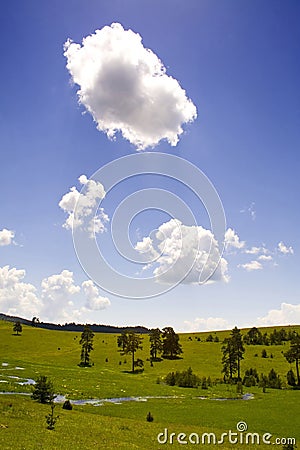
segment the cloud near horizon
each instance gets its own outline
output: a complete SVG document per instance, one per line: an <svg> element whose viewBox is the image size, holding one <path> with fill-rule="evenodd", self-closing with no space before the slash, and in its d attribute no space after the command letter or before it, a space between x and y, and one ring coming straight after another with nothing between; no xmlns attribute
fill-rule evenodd
<svg viewBox="0 0 300 450"><path fill-rule="evenodd" d="M112 140L117 132L121 132L122 136L140 150L157 145L162 139L166 139L172 146L176 145L183 130L182 125L193 121L197 116L196 108L176 79L166 74L166 70L163 64L154 52L143 46L141 36L131 30L125 30L120 23L112 23L111 26L106 26L83 39L82 44L74 43L70 38L64 45L64 55L67 60L67 67L73 82L81 88L77 92L79 101L92 116L97 125L97 129L105 133Z"/></svg>
<svg viewBox="0 0 300 450"><path fill-rule="evenodd" d="M275 309L269 310L266 316L258 318L257 325L261 326L284 325L299 325L300 321L300 304L293 304L282 302L279 309Z"/></svg>
<svg viewBox="0 0 300 450"><path fill-rule="evenodd" d="M26 271L5 266L0 268L0 311L10 315L19 315L29 319L34 316L39 316L42 321L53 321L62 323L77 320L84 320L93 311L103 310L110 306L110 299L101 296L97 287L91 280L84 281L80 286L75 284L73 276L73 272L65 269L61 273L52 275L41 280L40 293L34 285L23 281L26 275Z"/></svg>
<svg viewBox="0 0 300 450"><path fill-rule="evenodd" d="M185 320L183 323L184 323L184 330L187 332L192 332L209 331L229 329L230 327L229 323L226 319L218 317L209 317L207 318L197 318L192 321Z"/></svg>

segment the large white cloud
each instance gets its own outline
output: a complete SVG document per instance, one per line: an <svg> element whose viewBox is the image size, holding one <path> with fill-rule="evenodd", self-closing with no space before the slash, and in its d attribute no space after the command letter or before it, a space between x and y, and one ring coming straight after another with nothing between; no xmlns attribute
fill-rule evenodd
<svg viewBox="0 0 300 450"><path fill-rule="evenodd" d="M258 326L287 325L292 324L300 324L300 304L293 305L293 304L282 302L280 308L281 309L275 309L271 310L263 317L258 318L257 323Z"/></svg>
<svg viewBox="0 0 300 450"><path fill-rule="evenodd" d="M227 320L223 318L217 317L210 317L206 318L197 318L192 321L187 321L189 320L184 321L184 329L189 332L207 331L222 330L227 329L229 328L229 324Z"/></svg>
<svg viewBox="0 0 300 450"><path fill-rule="evenodd" d="M155 146L162 139L166 139L173 147L177 144L179 137L183 132L182 125L195 119L197 115L196 108L179 84L177 80L167 75L165 67L156 55L150 50L143 46L141 36L131 30L125 30L120 23L114 23L110 26L107 26L84 38L81 45L68 40L64 48L64 54L67 59L67 67L74 83L80 86L78 93L79 101L92 116L99 130L105 132L109 138L113 138L118 131L139 150Z"/></svg>
<svg viewBox="0 0 300 450"><path fill-rule="evenodd" d="M64 195L63 196L59 203L59 207L68 215L63 227L67 229L74 229L78 227L82 227L84 223L88 223L86 230L92 238L94 234L101 233L105 230L105 225L109 220L108 216L101 207L95 216L92 215L96 205L105 197L105 190L102 184L93 180L89 180L85 175L81 175L78 179L81 185L85 187L84 192L80 193L74 185L69 192Z"/></svg>
<svg viewBox="0 0 300 450"><path fill-rule="evenodd" d="M28 318L39 313L41 305L41 303L36 294L36 289L32 284L23 282L26 274L25 270L19 270L15 268L10 268L8 265L0 268L0 311L12 315L16 315L23 316Z"/></svg>
<svg viewBox="0 0 300 450"><path fill-rule="evenodd" d="M110 307L110 300L106 297L101 296L98 289L95 285L91 280L87 280L82 283L82 288L84 293L86 297L86 300L85 307L90 310L101 310L106 309L109 305Z"/></svg>
<svg viewBox="0 0 300 450"><path fill-rule="evenodd" d="M75 285L72 272L68 270L64 270L59 274L55 274L43 279L41 283L42 292L41 297L43 303L43 307L41 311L42 316L49 320L66 320L69 316L68 309L73 307L73 297L80 292L80 286Z"/></svg>
<svg viewBox="0 0 300 450"><path fill-rule="evenodd" d="M5 246L9 245L13 243L13 239L15 235L14 231L3 228L5 229L0 230L0 246Z"/></svg>
<svg viewBox="0 0 300 450"><path fill-rule="evenodd" d="M200 226L189 226L183 225L178 219L173 219L161 225L155 235L155 241L148 236L136 244L135 249L141 253L145 254L149 253L149 260L156 259L146 267L152 267L154 275L159 282L168 283L172 284L180 281L186 284L197 284L222 280L228 282L227 269L227 261L221 257L217 242L210 230L207 230Z"/></svg>
<svg viewBox="0 0 300 450"><path fill-rule="evenodd" d="M61 273L52 275L43 279L41 283L41 289L37 289L33 284L22 282L26 274L25 270L5 266L0 268L0 311L6 314L20 316L29 319L34 316L40 317L42 321L51 321L63 323L73 321L84 321L88 317L92 310L103 310L110 306L110 299L101 296L98 289L91 280L84 281L81 286L75 284L73 273L68 270L63 270ZM81 302L85 298L85 304Z"/></svg>

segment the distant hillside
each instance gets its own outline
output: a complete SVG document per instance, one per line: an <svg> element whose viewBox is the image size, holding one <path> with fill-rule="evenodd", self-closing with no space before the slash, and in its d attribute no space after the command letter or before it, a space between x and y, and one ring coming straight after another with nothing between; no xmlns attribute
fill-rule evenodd
<svg viewBox="0 0 300 450"><path fill-rule="evenodd" d="M82 331L84 324L68 323L63 325L50 323L39 322L25 319L20 317L7 315L0 312L0 320L3 320L13 322L18 321L22 324L30 326L52 330L71 331ZM149 333L150 330L147 328L142 326L126 327L120 327L108 325L98 324L90 324L90 328L95 332L110 333L120 333L131 330L137 333L146 334L144 333Z"/></svg>

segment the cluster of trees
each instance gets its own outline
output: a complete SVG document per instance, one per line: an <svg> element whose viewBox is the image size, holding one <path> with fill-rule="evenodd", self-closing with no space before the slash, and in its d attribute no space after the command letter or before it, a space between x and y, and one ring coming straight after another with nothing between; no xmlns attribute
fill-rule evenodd
<svg viewBox="0 0 300 450"><path fill-rule="evenodd" d="M175 372L171 372L165 377L165 381L167 385L174 386L194 388L196 388L203 383L207 388L207 382L206 378L202 380L197 375L193 373L193 372L190 366L186 371L179 372L179 371Z"/></svg>
<svg viewBox="0 0 300 450"><path fill-rule="evenodd" d="M158 328L150 330L149 336L150 346L150 362L161 361L161 358L177 359L182 352L182 347L179 341L179 337L172 327L165 327L162 331ZM142 340L144 339L133 331L128 332L123 332L117 339L118 348L122 355L130 354L132 358L132 374L136 369L141 370L144 364L143 360L139 359L135 359L135 355L138 350L142 350Z"/></svg>
<svg viewBox="0 0 300 450"><path fill-rule="evenodd" d="M242 382L243 384L244 385L248 387L257 385L264 388L268 387L270 388L281 389L282 385L282 381L280 377L275 371L272 367L268 375L264 375L263 373L259 376L256 369L254 368L250 368L245 371L245 374Z"/></svg>
<svg viewBox="0 0 300 450"><path fill-rule="evenodd" d="M222 346L223 355L222 360L224 379L225 382L241 382L241 362L244 358L245 349L242 342L255 345L260 345L265 338L257 328L252 328L244 338L239 330L236 326L231 332L230 337L224 339ZM296 373L296 377L291 369L287 375L287 380L289 385L300 388L300 376L299 372L300 354L300 337L297 333L293 332L286 333L284 329L277 332L275 329L270 336L270 342L274 342L274 338L277 342L285 340L290 340L290 348L283 354L287 361L291 364L295 363ZM248 386L260 384L264 387L281 388L282 382L280 378L272 368L268 376L262 375L259 379L256 369L251 368L246 370L242 383ZM262 357L267 357L267 353L263 349Z"/></svg>
<svg viewBox="0 0 300 450"><path fill-rule="evenodd" d="M212 334L209 334L206 339L206 342L219 342L219 337L217 335L213 337Z"/></svg>
<svg viewBox="0 0 300 450"><path fill-rule="evenodd" d="M254 327L247 332L243 338L244 343L248 345L281 345L287 341L292 341L295 336L295 332L290 330L288 332L283 328L278 331L275 328L268 336L268 333L262 333L258 328Z"/></svg>

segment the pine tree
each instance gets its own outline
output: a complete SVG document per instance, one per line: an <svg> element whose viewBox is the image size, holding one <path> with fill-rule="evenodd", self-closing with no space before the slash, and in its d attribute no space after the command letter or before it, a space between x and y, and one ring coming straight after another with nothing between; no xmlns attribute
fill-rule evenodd
<svg viewBox="0 0 300 450"><path fill-rule="evenodd" d="M21 334L22 332L22 326L20 322L21 321L17 321L14 323L13 330L18 336L20 332Z"/></svg>
<svg viewBox="0 0 300 450"><path fill-rule="evenodd" d="M228 379L231 380L233 379L233 375L237 372L237 359L236 350L233 342L231 338L225 338L223 342L222 349L223 355L222 360L223 370L222 368L222 373L224 373L224 379Z"/></svg>
<svg viewBox="0 0 300 450"><path fill-rule="evenodd" d="M152 360L156 361L160 358L158 358L158 354L162 353L163 349L163 344L161 336L161 330L158 328L154 329L151 329L150 332L149 336L150 344L150 355Z"/></svg>
<svg viewBox="0 0 300 450"><path fill-rule="evenodd" d="M179 338L178 333L177 335L172 327L166 327L162 329L164 330L162 335L163 339L163 356L164 358L175 359L182 353L183 353L181 345L179 342Z"/></svg>
<svg viewBox="0 0 300 450"><path fill-rule="evenodd" d="M136 365L135 358L135 354L137 350L142 349L142 339L140 336L133 332L129 332L124 334L123 335L123 340L124 346L122 343L122 349L120 350L123 355L127 354L131 354L132 356L132 373L134 373ZM142 367L141 362L143 360L138 360L139 362L139 367Z"/></svg>
<svg viewBox="0 0 300 450"><path fill-rule="evenodd" d="M90 366L90 353L93 349L93 342L94 334L87 324L86 326L85 324L79 343L81 346L81 361L80 365L85 367Z"/></svg>
<svg viewBox="0 0 300 450"><path fill-rule="evenodd" d="M241 381L240 370L240 361L245 358L243 356L245 350L243 346L243 341L242 336L240 331L236 326L231 332L231 337L235 351L237 364L237 375L238 381Z"/></svg>
<svg viewBox="0 0 300 450"><path fill-rule="evenodd" d="M297 335L292 338L291 343L290 349L285 353L284 354L285 357L289 363L294 363L295 361L296 368L297 382L297 386L300 386L299 364L300 360L300 336L298 335Z"/></svg>
<svg viewBox="0 0 300 450"><path fill-rule="evenodd" d="M51 403L54 399L55 397L53 385L51 381L45 376L40 376L37 380L33 390L31 398L41 403Z"/></svg>

